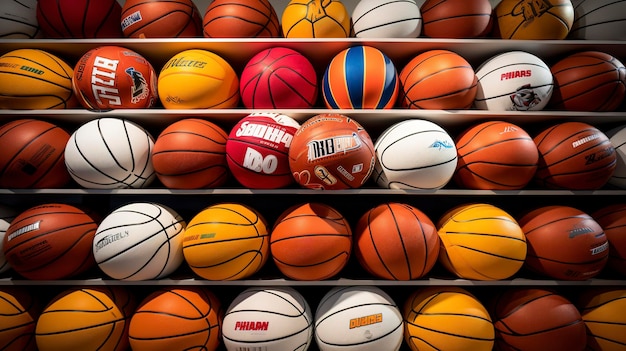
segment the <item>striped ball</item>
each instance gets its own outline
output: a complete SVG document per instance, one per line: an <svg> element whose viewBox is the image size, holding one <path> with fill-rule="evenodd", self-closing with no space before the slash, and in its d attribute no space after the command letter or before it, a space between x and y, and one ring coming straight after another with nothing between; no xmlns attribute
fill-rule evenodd
<svg viewBox="0 0 626 351"><path fill-rule="evenodd" d="M322 91L325 104L328 108L339 109L388 109L394 106L398 93L399 85L397 71L391 59L378 49L368 46L354 46L340 52L332 59L325 72L322 83Z"/></svg>

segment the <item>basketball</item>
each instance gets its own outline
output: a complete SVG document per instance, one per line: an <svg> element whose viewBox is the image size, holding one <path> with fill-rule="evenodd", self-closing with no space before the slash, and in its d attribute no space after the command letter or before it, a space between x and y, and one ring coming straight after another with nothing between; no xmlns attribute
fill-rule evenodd
<svg viewBox="0 0 626 351"><path fill-rule="evenodd" d="M122 8L121 19L121 26L124 36L130 38L187 38L198 37L202 35L201 24L202 20L200 16L198 8L192 0L126 0Z"/></svg>
<svg viewBox="0 0 626 351"><path fill-rule="evenodd" d="M240 184L247 188L265 188L270 189L283 188L295 182L290 170L288 154L294 135L300 126L298 122L289 116L277 113L258 112L250 114L240 120L231 130L226 143L226 162L231 173Z"/></svg>
<svg viewBox="0 0 626 351"><path fill-rule="evenodd" d="M350 225L344 216L334 208L327 204L311 202L294 205L283 211L277 219L271 231L270 238L270 249L273 260L280 272L291 279L316 281L330 278L336 276L347 264L352 251L352 231Z"/></svg>
<svg viewBox="0 0 626 351"><path fill-rule="evenodd" d="M549 127L541 131L534 137L539 153L538 167L534 178L536 183L545 188L577 190L583 190L598 189L605 185L612 176L616 167L616 152L609 138L599 130L591 125L581 122L562 122Z"/></svg>
<svg viewBox="0 0 626 351"><path fill-rule="evenodd" d="M39 25L43 33L45 38L70 38L74 39L91 38L122 38L123 34L120 25L121 12L122 6L115 0L100 0L96 1L84 0L39 0L36 14Z"/></svg>
<svg viewBox="0 0 626 351"><path fill-rule="evenodd" d="M228 62L213 52L197 49L189 49L178 53L165 63L160 72L158 79L158 88L160 101L166 109L224 109L236 107L239 101L239 80L237 74Z"/></svg>
<svg viewBox="0 0 626 351"><path fill-rule="evenodd" d="M561 295L550 290L539 288L513 288L500 293L493 298L489 307L496 331L496 349L504 351L524 350L531 351L584 351L586 342L585 326L580 313L573 303Z"/></svg>
<svg viewBox="0 0 626 351"><path fill-rule="evenodd" d="M622 203L615 203L617 204L606 205L591 213L592 218L598 223L603 230L609 243L609 252L608 261L606 267L619 274L626 275L626 204Z"/></svg>
<svg viewBox="0 0 626 351"><path fill-rule="evenodd" d="M618 288L607 287L605 288L590 288L580 294L576 304L580 312L587 329L587 348L584 350L595 351L617 351L621 349L626 342L625 332L626 320L621 312L626 308L626 290Z"/></svg>
<svg viewBox="0 0 626 351"><path fill-rule="evenodd" d="M41 37L41 33L37 19L37 0L10 0L3 3L2 15L0 15L0 39L29 39Z"/></svg>
<svg viewBox="0 0 626 351"><path fill-rule="evenodd" d="M316 115L306 120L295 133L288 153L290 169L297 183L305 188L334 190L339 189L359 188L366 183L370 176L374 166L375 157L373 141L367 132L356 120L340 114L329 113Z"/></svg>
<svg viewBox="0 0 626 351"><path fill-rule="evenodd" d="M474 104L477 109L495 111L516 111L541 110L548 104L553 92L553 78L549 66L540 58L532 54L521 51L509 51L495 56L485 61L476 71L478 83Z"/></svg>
<svg viewBox="0 0 626 351"><path fill-rule="evenodd" d="M574 6L570 0L553 0L549 1L521 2L518 0L502 0L495 7L495 26L496 36L505 39L540 40L550 39L555 40L565 39L568 35L574 20Z"/></svg>
<svg viewBox="0 0 626 351"><path fill-rule="evenodd" d="M468 1L460 0L426 0L420 8L423 16L423 32L424 36L434 38L479 38L489 36L493 26L492 7L489 0Z"/></svg>
<svg viewBox="0 0 626 351"><path fill-rule="evenodd" d="M444 187L453 176L457 163L457 151L452 137L438 124L426 120L416 119L408 119L403 121L395 123L382 132L375 142L376 159L372 177L380 187L395 189L438 189Z"/></svg>
<svg viewBox="0 0 626 351"><path fill-rule="evenodd" d="M3 248L4 242L4 238L6 234L6 231L10 225L11 221L20 213L11 207L7 205L0 205L0 274L8 271L12 268L5 257Z"/></svg>
<svg viewBox="0 0 626 351"><path fill-rule="evenodd" d="M419 5L413 0L408 0L398 1L390 0L383 2L379 0L359 0L353 10L352 15L354 35L358 38L416 38L420 36L422 28L422 18Z"/></svg>
<svg viewBox="0 0 626 351"><path fill-rule="evenodd" d="M402 106L411 109L467 109L472 106L477 90L477 78L473 68L463 57L451 51L438 49L424 52L411 59L401 70L399 75L400 83L400 94L399 99Z"/></svg>
<svg viewBox="0 0 626 351"><path fill-rule="evenodd" d="M512 277L522 268L527 255L527 244L524 233L518 223L509 213L498 207L483 203L473 203L454 207L443 214L437 223L438 232L441 244L438 260L446 269L460 278L474 280L500 280Z"/></svg>
<svg viewBox="0 0 626 351"><path fill-rule="evenodd" d="M406 299L402 310L404 318L404 337L406 343L412 351L431 350L462 351L468 350L477 351L491 351L494 344L494 337L495 333L491 317L481 302L473 295L463 288L452 286L444 287L425 287L415 291Z"/></svg>
<svg viewBox="0 0 626 351"><path fill-rule="evenodd" d="M240 292L230 304L225 314L222 325L223 342L227 350L240 350L253 347L266 351L302 350L307 350L311 344L313 333L313 315L308 303L298 291L288 286L276 286L274 287L251 287Z"/></svg>
<svg viewBox="0 0 626 351"><path fill-rule="evenodd" d="M276 38L280 37L280 29L279 19L275 10L269 0L214 0L209 5L204 15L202 23L204 37L211 38Z"/></svg>
<svg viewBox="0 0 626 351"><path fill-rule="evenodd" d="M0 288L0 349L7 351L36 351L35 331L35 327L42 308L39 298L35 297L26 287L20 287L4 286Z"/></svg>
<svg viewBox="0 0 626 351"><path fill-rule="evenodd" d="M3 240L3 249L6 259L15 272L27 279L36 280L54 280L75 277L95 266L95 262L91 250L91 246L97 226L97 216L89 211L71 205L58 203L48 203L33 207L21 212L11 223Z"/></svg>
<svg viewBox="0 0 626 351"><path fill-rule="evenodd" d="M196 350L215 351L220 344L221 339L220 326L223 314L220 301L215 294L205 287L197 286L181 286L177 287L162 287L153 291L142 300L130 318L129 325L129 342L133 351L173 350Z"/></svg>
<svg viewBox="0 0 626 351"><path fill-rule="evenodd" d="M317 73L311 62L303 55L297 51L284 47L273 47L261 51L254 55L245 65L241 73L239 89L242 103L248 109L277 109L284 108L288 109L311 108L315 105L318 96Z"/></svg>
<svg viewBox="0 0 626 351"><path fill-rule="evenodd" d="M626 188L626 125L620 125L609 130L605 133L615 150L616 162L615 169L612 175L608 180L608 184L622 189Z"/></svg>
<svg viewBox="0 0 626 351"><path fill-rule="evenodd" d="M388 202L375 206L367 211L359 218L354 230L354 252L360 265L373 275L379 278L390 280L412 280L421 278L428 274L435 264L439 253L440 243L435 225L427 215L415 207L406 203Z"/></svg>
<svg viewBox="0 0 626 351"><path fill-rule="evenodd" d="M72 178L82 187L96 189L141 188L147 187L155 177L151 155L154 144L154 139L147 130L132 121L111 117L92 119L79 127L71 134L65 149L65 164Z"/></svg>
<svg viewBox="0 0 626 351"><path fill-rule="evenodd" d="M290 0L287 4L282 13L281 22L283 36L287 38L347 38L351 36L351 15L341 1L337 0L328 0L324 1L314 0Z"/></svg>
<svg viewBox="0 0 626 351"><path fill-rule="evenodd" d="M550 67L554 77L554 89L549 106L555 109L571 111L588 111L599 112L614 111L619 108L626 95L626 69L620 61L611 55L597 51L586 51L575 53L567 56Z"/></svg>
<svg viewBox="0 0 626 351"><path fill-rule="evenodd" d="M514 190L523 188L532 181L538 165L539 153L532 137L522 128L512 123L505 121L491 121L476 124L468 128L457 136L455 143L457 148L458 158L457 168L453 177L455 183L464 188L490 190Z"/></svg>
<svg viewBox="0 0 626 351"><path fill-rule="evenodd" d="M129 320L136 306L136 302L132 294L122 286L94 286L92 287L70 287L56 295L43 310L37 322L35 332L37 346L39 351L79 350L84 351L109 350L124 350L129 347L128 334Z"/></svg>
<svg viewBox="0 0 626 351"><path fill-rule="evenodd" d="M596 0L592 1L582 0L572 0L574 7L574 19L572 27L569 33L569 38L573 39L592 40L624 40L623 34L626 30L626 1L622 0Z"/></svg>
<svg viewBox="0 0 626 351"><path fill-rule="evenodd" d="M210 121L198 118L186 118L169 124L158 136L152 150L152 163L157 177L163 185L171 189L190 189L215 188L224 184L229 176L226 160L226 143L228 136L221 127Z"/></svg>
<svg viewBox="0 0 626 351"><path fill-rule="evenodd" d="M326 106L331 109L389 109L394 106L398 95L399 84L397 71L391 59L378 49L370 46L359 46L348 47L335 55L327 67L322 79L322 94Z"/></svg>
<svg viewBox="0 0 626 351"><path fill-rule="evenodd" d="M0 187L5 188L61 188L71 180L64 163L64 150L70 135L63 129L52 123L41 120L31 119L16 119L0 126L0 168Z"/></svg>
<svg viewBox="0 0 626 351"><path fill-rule="evenodd" d="M528 252L525 265L530 271L559 280L577 281L590 279L598 275L605 266L609 257L609 242L602 228L591 216L580 210L569 206L550 205L537 208L523 215L518 221L525 235L528 246ZM560 250L554 250L556 246Z"/></svg>
<svg viewBox="0 0 626 351"><path fill-rule="evenodd" d="M381 350L396 351L402 346L403 336L403 317L399 308L390 296L380 288L375 286L352 286L342 287L338 286L333 288L324 295L318 305L315 314L315 339L320 351L337 351L341 350L362 351L377 351Z"/></svg>
<svg viewBox="0 0 626 351"><path fill-rule="evenodd" d="M182 242L186 223L179 214L167 206L156 203L144 202L135 202L118 207L110 213L99 223L92 242L92 249L95 260L100 270L112 279L131 281L150 280L164 278L180 267L183 261Z"/></svg>
<svg viewBox="0 0 626 351"><path fill-rule="evenodd" d="M233 203L219 203L207 207L195 215L188 223L183 238L183 253L185 261L195 274L206 280L237 280L250 277L261 269L269 257L269 235L267 223L260 213L245 204Z"/></svg>
<svg viewBox="0 0 626 351"><path fill-rule="evenodd" d="M74 69L72 81L74 92L82 106L87 109L98 110L121 109L136 109L153 107L158 99L157 88L157 78L154 68L143 56L132 50L117 46L100 46L87 51L79 60Z"/></svg>
<svg viewBox="0 0 626 351"><path fill-rule="evenodd" d="M43 109L67 109L76 107L78 103L72 89L72 80L73 68L60 58L46 51L35 49L17 49L4 54L0 58L0 109L28 110Z"/></svg>

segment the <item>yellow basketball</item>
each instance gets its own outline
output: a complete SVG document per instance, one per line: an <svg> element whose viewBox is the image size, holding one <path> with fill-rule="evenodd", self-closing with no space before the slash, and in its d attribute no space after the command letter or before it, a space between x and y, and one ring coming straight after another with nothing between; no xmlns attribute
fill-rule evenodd
<svg viewBox="0 0 626 351"><path fill-rule="evenodd" d="M41 310L39 302L35 297L35 294L23 287L0 287L0 350L7 351L32 351L36 350L35 335L35 327L37 319Z"/></svg>
<svg viewBox="0 0 626 351"><path fill-rule="evenodd" d="M527 246L524 233L518 223L510 214L499 208L489 204L468 204L456 207L445 213L437 224L438 232L441 242L441 248L439 254L439 262L447 269L461 278L477 280L496 280L510 278L522 267L527 253Z"/></svg>
<svg viewBox="0 0 626 351"><path fill-rule="evenodd" d="M37 109L59 109L77 107L77 102L72 87L73 68L60 58L43 50L33 49L17 49L0 56L0 109L20 109L24 110Z"/></svg>
<svg viewBox="0 0 626 351"><path fill-rule="evenodd" d="M194 216L188 224L183 239L183 254L186 262L197 275L208 280L235 280L249 277L258 271L267 261L269 254L269 232L265 221L261 214L247 205L235 203L223 203L209 206Z"/></svg>
<svg viewBox="0 0 626 351"><path fill-rule="evenodd" d="M348 38L351 34L351 18L349 13L343 3L338 0L291 0L284 9L282 16L282 28L284 37L289 38Z"/></svg>
<svg viewBox="0 0 626 351"><path fill-rule="evenodd" d="M496 36L505 39L525 39L529 40L550 39L558 40L566 38L573 24L574 18L574 6L570 0L531 1L509 0L502 0L496 5L495 12L496 17L494 30Z"/></svg>
<svg viewBox="0 0 626 351"><path fill-rule="evenodd" d="M190 49L178 53L165 63L160 72L158 79L158 87L159 97L163 106L167 109L223 109L236 107L239 101L239 79L233 68L224 58L210 51L197 49Z"/></svg>
<svg viewBox="0 0 626 351"><path fill-rule="evenodd" d="M421 288L410 295L403 306L404 326L404 339L412 351L433 351L437 350L456 351L491 351L494 344L495 330L490 316L487 310L477 298L467 291L458 287L448 286L450 287L433 287Z"/></svg>
<svg viewBox="0 0 626 351"><path fill-rule="evenodd" d="M624 350L624 345L626 345L626 310L626 289L610 288L596 288L585 291L579 296L579 300L577 306L581 312L582 318L587 328L587 350L594 351L613 351Z"/></svg>

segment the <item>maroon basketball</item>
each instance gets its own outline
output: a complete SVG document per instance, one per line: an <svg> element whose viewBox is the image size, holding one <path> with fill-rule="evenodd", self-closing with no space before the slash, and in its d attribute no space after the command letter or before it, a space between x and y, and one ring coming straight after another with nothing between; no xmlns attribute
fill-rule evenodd
<svg viewBox="0 0 626 351"><path fill-rule="evenodd" d="M626 275L626 203L619 203L602 207L591 214L594 219L602 227L609 242L609 255L607 267L620 274Z"/></svg>
<svg viewBox="0 0 626 351"><path fill-rule="evenodd" d="M120 38L123 36L120 24L121 12L122 6L115 0L39 0L37 7L37 21L45 37L50 38Z"/></svg>
<svg viewBox="0 0 626 351"><path fill-rule="evenodd" d="M493 25L492 12L492 8L489 0L426 0L420 8L423 22L422 32L425 36L433 38L475 38L487 36L491 31Z"/></svg>

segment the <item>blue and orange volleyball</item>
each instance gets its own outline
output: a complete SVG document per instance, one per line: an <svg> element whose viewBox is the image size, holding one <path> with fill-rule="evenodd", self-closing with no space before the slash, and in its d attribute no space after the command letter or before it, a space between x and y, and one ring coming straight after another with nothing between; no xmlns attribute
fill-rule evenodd
<svg viewBox="0 0 626 351"><path fill-rule="evenodd" d="M322 82L322 91L325 104L328 108L337 109L387 109L393 107L398 96L399 84L397 70L392 60L380 50L369 46L354 46L341 51L332 59L325 72Z"/></svg>

